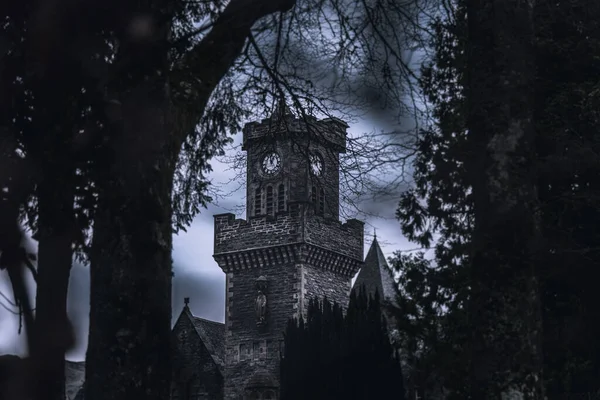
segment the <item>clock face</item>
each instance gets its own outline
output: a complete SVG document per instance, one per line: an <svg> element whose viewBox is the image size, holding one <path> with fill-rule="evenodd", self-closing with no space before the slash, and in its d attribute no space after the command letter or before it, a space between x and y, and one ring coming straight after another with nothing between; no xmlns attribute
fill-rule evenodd
<svg viewBox="0 0 600 400"><path fill-rule="evenodd" d="M319 154L313 153L310 156L310 166L312 174L316 176L320 176L322 174L323 170L323 161Z"/></svg>
<svg viewBox="0 0 600 400"><path fill-rule="evenodd" d="M281 160L280 155L274 152L270 152L263 158L262 165L262 171L267 175L275 175L280 170L281 166Z"/></svg>

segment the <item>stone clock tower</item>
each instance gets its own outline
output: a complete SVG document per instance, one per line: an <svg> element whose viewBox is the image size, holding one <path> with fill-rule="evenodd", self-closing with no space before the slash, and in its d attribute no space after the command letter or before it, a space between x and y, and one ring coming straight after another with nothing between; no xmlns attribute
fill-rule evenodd
<svg viewBox="0 0 600 400"><path fill-rule="evenodd" d="M362 265L364 224L357 220L339 221L339 154L345 151L347 124L337 119L296 118L284 107L280 107L271 118L247 124L243 131L243 148L247 153L247 219L238 219L232 214L215 215L214 258L226 274L224 398L228 400L279 399L279 362L284 330L289 318L306 312L309 298L326 297L343 305L347 304L351 287L351 280Z"/></svg>

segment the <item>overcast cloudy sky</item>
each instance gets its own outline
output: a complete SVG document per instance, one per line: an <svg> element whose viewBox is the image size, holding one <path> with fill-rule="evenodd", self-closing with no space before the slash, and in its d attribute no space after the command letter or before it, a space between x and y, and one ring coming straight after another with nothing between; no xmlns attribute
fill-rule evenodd
<svg viewBox="0 0 600 400"><path fill-rule="evenodd" d="M196 217L187 232L183 232L174 238L173 260L175 273L173 283L173 320L177 318L183 306L183 297L190 297L190 306L193 313L197 316L220 322L224 322L225 296L225 276L212 257L213 243L213 214L228 212L244 204L243 190L239 190L232 195L219 200L219 204L213 204ZM84 359L87 342L87 332L89 321L89 269L85 265L75 264L72 269L70 282L68 311L77 333L77 344L67 355L67 359L78 361ZM371 202L364 204L365 209L380 213L381 217L366 217L365 234L365 254L372 240L373 227L377 228L378 240L386 256L391 256L394 251L411 249L415 247L403 238L398 224L393 217L398 197L385 202ZM0 354L9 353L23 355L25 351L23 334L18 335L18 318L3 308L0 308ZM222 164L213 163L214 171L211 177L214 182L226 182L235 174ZM389 124L362 123L351 126L349 133L353 135L374 130L389 129ZM12 293L3 270L0 279L0 291L12 300ZM237 143L241 140L241 133L235 137ZM234 183L230 187L238 187L240 182ZM5 299L0 298L0 302L7 304Z"/></svg>

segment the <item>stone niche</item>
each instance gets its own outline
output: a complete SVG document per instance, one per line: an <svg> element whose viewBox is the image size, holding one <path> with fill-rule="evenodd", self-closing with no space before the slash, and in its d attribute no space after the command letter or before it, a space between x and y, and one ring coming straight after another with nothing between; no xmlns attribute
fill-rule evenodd
<svg viewBox="0 0 600 400"><path fill-rule="evenodd" d="M255 300L256 324L259 328L265 328L267 324L268 292L268 281L265 276L261 276L255 280L256 295Z"/></svg>

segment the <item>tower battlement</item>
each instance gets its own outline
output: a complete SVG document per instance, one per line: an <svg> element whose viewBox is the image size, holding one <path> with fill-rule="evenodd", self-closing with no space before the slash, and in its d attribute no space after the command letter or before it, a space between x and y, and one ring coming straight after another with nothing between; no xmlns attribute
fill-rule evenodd
<svg viewBox="0 0 600 400"><path fill-rule="evenodd" d="M291 114L286 114L282 117L276 116L245 124L243 131L243 142L242 149L246 150L249 141L267 140L270 137L284 137L286 134L292 137L297 136L303 138L310 136L310 140L335 147L338 152L345 152L346 148L346 130L349 126L343 121L336 118L328 118L321 120L311 116L301 119L295 117Z"/></svg>
<svg viewBox="0 0 600 400"><path fill-rule="evenodd" d="M364 222L355 219L351 219L344 223L339 222L313 215L307 216L300 207L300 212L295 215L291 213L276 214L275 216L264 216L254 217L249 220L237 219L233 213L214 215L215 230L214 239L214 256L225 253L246 251L259 248L295 244L310 244L361 262L363 257L364 229Z"/></svg>

